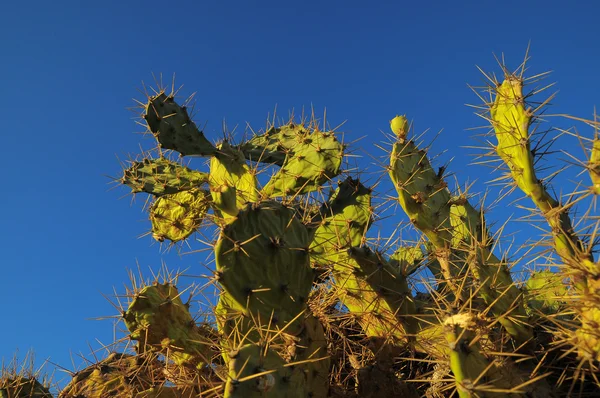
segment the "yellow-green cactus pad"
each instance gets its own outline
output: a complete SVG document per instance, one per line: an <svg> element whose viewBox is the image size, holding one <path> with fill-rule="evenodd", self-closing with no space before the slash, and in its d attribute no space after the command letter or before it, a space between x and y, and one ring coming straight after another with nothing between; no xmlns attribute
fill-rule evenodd
<svg viewBox="0 0 600 398"><path fill-rule="evenodd" d="M229 371L228 379L225 388L225 398L278 398L282 397L297 398L310 398L306 391L305 375L299 367L286 366L286 362L275 352L268 348L253 344L249 344L230 352Z"/></svg>
<svg viewBox="0 0 600 398"><path fill-rule="evenodd" d="M146 110L143 116L150 130L158 141L162 148L175 150L183 156L190 155L210 156L216 152L216 148L206 139L204 135L196 126L189 116L186 108L178 105L172 96L167 96L164 92L150 98L146 106Z"/></svg>
<svg viewBox="0 0 600 398"><path fill-rule="evenodd" d="M150 210L150 218L152 225L152 232L155 239L161 242L167 239L173 242L177 242L185 239L195 232L200 225L206 214L210 204L210 200L207 192L199 189L192 189L190 190L162 196L154 202Z"/></svg>
<svg viewBox="0 0 600 398"><path fill-rule="evenodd" d="M527 301L527 306L534 315L539 311L547 315L556 313L565 305L568 298L568 289L564 282L564 275L547 270L532 273L526 283Z"/></svg>
<svg viewBox="0 0 600 398"><path fill-rule="evenodd" d="M211 347L216 344L212 335L195 323L190 313L187 305L183 303L176 287L168 283L147 286L136 293L123 316L126 326L130 333L131 339L139 341L142 346L151 346L165 353L169 359L178 364L188 364L198 366L211 362Z"/></svg>
<svg viewBox="0 0 600 398"><path fill-rule="evenodd" d="M325 183L340 173L341 164L344 156L344 148L332 132L323 132L315 131L311 133L305 131L297 135L292 150L288 152L284 162L280 169L263 189L263 193L268 197L291 196L311 192L319 189Z"/></svg>
<svg viewBox="0 0 600 398"><path fill-rule="evenodd" d="M157 196L171 194L199 187L204 183L208 182L208 174L193 170L165 158L153 159L146 158L139 162L133 162L129 168L125 170L120 182L130 187L133 193L145 192Z"/></svg>
<svg viewBox="0 0 600 398"><path fill-rule="evenodd" d="M255 202L258 198L257 181L255 173L248 166L242 153L237 149L230 146L227 142L223 142L218 147L218 152L211 158L209 183L214 204L226 216L235 216L242 207L248 202Z"/></svg>
<svg viewBox="0 0 600 398"><path fill-rule="evenodd" d="M298 138L308 135L308 133L302 124L290 123L280 127L273 127L263 134L255 136L246 142L239 146L239 148L247 159L251 161L275 164L279 166L283 165L287 155L293 154L298 144Z"/></svg>
<svg viewBox="0 0 600 398"><path fill-rule="evenodd" d="M260 325L270 324L272 328L283 327L305 309L309 293L312 286L313 274L309 260L309 239L307 229L295 216L295 210L273 201L245 205L235 219L223 228L215 249L216 265L219 282L239 307L249 310ZM289 327L288 332L293 333L293 328Z"/></svg>

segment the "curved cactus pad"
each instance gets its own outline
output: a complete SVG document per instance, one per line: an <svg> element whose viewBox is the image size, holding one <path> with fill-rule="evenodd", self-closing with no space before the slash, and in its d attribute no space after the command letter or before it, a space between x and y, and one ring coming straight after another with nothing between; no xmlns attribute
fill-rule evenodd
<svg viewBox="0 0 600 398"><path fill-rule="evenodd" d="M284 360L275 352L258 345L249 344L229 353L230 360L229 365L229 375L225 389L225 398L261 398L268 397L277 398L281 397L298 398L310 397L305 390L305 377L302 371L298 368L287 366Z"/></svg>
<svg viewBox="0 0 600 398"><path fill-rule="evenodd" d="M280 169L263 189L264 195L272 197L301 194L318 190L323 184L339 174L344 153L344 148L332 132L323 132L315 131L311 133L299 128L293 144L289 142L290 148Z"/></svg>
<svg viewBox="0 0 600 398"><path fill-rule="evenodd" d="M133 162L129 168L125 170L120 182L130 187L133 193L145 192L157 196L168 194L173 194L178 192L192 189L198 187L208 181L208 174L196 171L165 158L153 159L146 158L139 162Z"/></svg>
<svg viewBox="0 0 600 398"><path fill-rule="evenodd" d="M165 239L169 239L173 242L177 242L185 239L197 230L208 210L210 201L208 193L199 189L193 189L173 194L161 196L155 201L150 210L150 219L152 223L152 232L155 239L161 242Z"/></svg>
<svg viewBox="0 0 600 398"><path fill-rule="evenodd" d="M259 316L258 322L264 325L281 326L290 321L304 310L313 279L313 273L309 263L309 241L307 229L294 215L294 210L274 201L268 201L259 203L246 205L234 220L223 229L215 248L216 266L220 283L239 307L249 309L254 316Z"/></svg>
<svg viewBox="0 0 600 398"><path fill-rule="evenodd" d="M150 130L158 141L162 148L176 150L183 156L192 155L210 156L216 152L216 148L206 139L204 135L196 126L190 118L185 107L179 106L174 100L172 96L167 96L164 92L150 98L146 106L146 111L143 116L147 123Z"/></svg>
<svg viewBox="0 0 600 398"><path fill-rule="evenodd" d="M255 136L243 144L238 147L247 159L251 161L275 164L275 165L282 166L288 154L292 154L298 143L298 138L308 134L303 125L291 123L280 127L272 127L265 134Z"/></svg>
<svg viewBox="0 0 600 398"><path fill-rule="evenodd" d="M145 287L135 295L123 317L127 328L130 332L130 338L139 341L141 346L152 346L161 349L169 358L178 364L189 364L199 366L204 363L210 362L210 348L215 345L210 334L195 323L190 313L187 305L183 304L176 286L168 284L158 284Z"/></svg>

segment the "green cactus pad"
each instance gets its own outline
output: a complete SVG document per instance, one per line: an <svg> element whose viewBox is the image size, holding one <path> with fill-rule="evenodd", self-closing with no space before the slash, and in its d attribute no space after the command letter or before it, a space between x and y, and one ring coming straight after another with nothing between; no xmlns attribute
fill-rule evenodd
<svg viewBox="0 0 600 398"><path fill-rule="evenodd" d="M53 397L48 388L43 385L37 380L34 378L15 376L17 377L5 378L0 379L0 398L53 398Z"/></svg>
<svg viewBox="0 0 600 398"><path fill-rule="evenodd" d="M163 92L150 98L143 116L147 123L150 130L158 141L161 148L174 150L178 152L183 156L190 155L211 156L216 152L216 148L206 139L204 135L196 126L189 116L186 108L178 105L174 100L172 96L168 96Z"/></svg>
<svg viewBox="0 0 600 398"><path fill-rule="evenodd" d="M286 366L285 362L278 354L271 350L255 344L249 344L229 353L229 376L225 388L225 398L263 398L268 397L277 398L281 397L298 398L305 398L309 397L306 391L305 376L300 369L292 366Z"/></svg>
<svg viewBox="0 0 600 398"><path fill-rule="evenodd" d="M123 317L131 339L139 341L142 346L154 347L162 351L173 361L178 364L187 364L195 366L201 366L206 363L210 363L211 355L210 348L216 344L211 333L196 325L190 313L187 305L183 303L175 286L167 283L147 286L142 289L135 295Z"/></svg>
<svg viewBox="0 0 600 398"><path fill-rule="evenodd" d="M152 225L152 233L154 238L161 242L167 239L173 242L177 242L185 239L197 230L205 216L209 207L210 200L207 192L199 189L190 189L190 190L162 196L157 199L153 204L150 210L150 218Z"/></svg>
<svg viewBox="0 0 600 398"><path fill-rule="evenodd" d="M534 313L540 311L545 314L550 314L557 313L565 304L568 297L568 289L564 282L564 275L559 274L548 270L532 273L526 283L527 299L528 308Z"/></svg>
<svg viewBox="0 0 600 398"><path fill-rule="evenodd" d="M113 353L103 360L75 374L70 382L60 393L59 398L75 398L79 397L94 398L117 397L134 397L137 393L150 388L165 381L160 371L160 363L141 357L117 353Z"/></svg>
<svg viewBox="0 0 600 398"><path fill-rule="evenodd" d="M221 211L225 217L231 217L236 216L239 210L246 202L254 202L258 199L257 180L255 174L246 163L242 153L237 149L230 146L227 142L223 142L218 147L218 152L211 158L210 165L210 174L209 183L214 204Z"/></svg>
<svg viewBox="0 0 600 398"><path fill-rule="evenodd" d="M292 147L292 151L287 153L285 160L280 169L263 189L263 193L268 197L291 196L311 192L319 189L325 183L339 174L344 153L344 148L332 132L315 132L298 134L295 143Z"/></svg>
<svg viewBox="0 0 600 398"><path fill-rule="evenodd" d="M310 267L309 256L309 241L307 229L295 216L294 210L272 201L245 205L233 221L222 230L215 249L216 265L219 282L239 307L248 309L259 324L264 325L271 324L271 327L283 327L305 309L309 292L312 286L313 272ZM288 332L293 333L292 327Z"/></svg>
<svg viewBox="0 0 600 398"><path fill-rule="evenodd" d="M121 183L130 187L133 193L145 192L157 196L168 194L172 194L191 189L196 188L208 181L208 174L193 170L165 158L153 159L146 158L139 162L133 162L129 168L124 170L124 174L121 179Z"/></svg>
<svg viewBox="0 0 600 398"><path fill-rule="evenodd" d="M299 124L290 123L280 127L272 127L265 134L255 136L246 142L239 146L239 148L247 159L251 161L275 164L279 166L283 166L285 160L288 155L293 153L298 144L298 139L300 139L308 134L303 125Z"/></svg>

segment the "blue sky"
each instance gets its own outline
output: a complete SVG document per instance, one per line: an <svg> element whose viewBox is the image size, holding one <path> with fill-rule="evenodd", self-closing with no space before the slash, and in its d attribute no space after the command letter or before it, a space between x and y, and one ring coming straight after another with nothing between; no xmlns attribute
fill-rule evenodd
<svg viewBox="0 0 600 398"><path fill-rule="evenodd" d="M464 103L479 103L466 84L478 85L483 81L475 65L499 73L492 53L505 53L510 66L517 66L531 40L531 74L553 69L551 79L560 91L551 111L589 117L600 102L599 58L597 20L600 6L593 2L527 1L487 2L398 2L313 1L149 2L15 1L4 3L0 19L2 139L4 146L3 188L0 203L3 213L0 231L2 263L0 358L34 349L39 362L47 358L69 369L82 363L77 356L112 340L112 322L89 319L117 313L102 294L111 295L113 286L121 293L128 280L126 268L158 269L163 261L172 268L190 267L192 273L204 273L204 255L182 257L162 253L149 237L136 238L150 228L140 205L121 198L126 189L109 190L109 176L121 173L116 158L138 153L141 137L129 111L143 81L152 84L152 73L163 73L167 81L175 73L184 95L197 91L196 122L205 125L208 138L219 139L223 119L230 126L263 128L268 114L277 106L280 116L312 105L319 114L326 106L329 123L334 126L343 122L346 140L361 139L359 167L380 173L370 157L384 155L373 144L382 140L390 118L405 112L420 132L431 128L427 138L444 129L432 146L432 153L446 152L437 164L454 157L450 168L461 182L477 179L481 185L493 177L488 170L466 165L474 151L460 147L472 143L469 129L482 123ZM574 140L563 141L559 148L581 154ZM514 211L498 206L492 215L500 220ZM553 118L552 123L566 128L573 123ZM591 131L582 127L581 133L589 136Z"/></svg>

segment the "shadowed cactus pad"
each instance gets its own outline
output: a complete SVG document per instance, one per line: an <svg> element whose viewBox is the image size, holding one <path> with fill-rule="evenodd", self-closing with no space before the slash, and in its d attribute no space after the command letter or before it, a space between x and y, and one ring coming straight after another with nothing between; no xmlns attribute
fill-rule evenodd
<svg viewBox="0 0 600 398"><path fill-rule="evenodd" d="M160 364L154 359L117 353L113 353L103 360L75 374L72 380L61 392L60 398L77 398L134 397L138 393L164 381L164 377L160 372Z"/></svg>
<svg viewBox="0 0 600 398"><path fill-rule="evenodd" d="M34 378L17 376L13 378L8 378L0 380L0 398L53 398L53 396L47 388Z"/></svg>
<svg viewBox="0 0 600 398"><path fill-rule="evenodd" d="M191 155L209 156L215 153L216 149L205 137L190 118L185 107L179 106L174 100L172 96L168 96L164 93L149 98L146 108L146 112L143 116L147 123L150 130L158 141L163 149L171 149L179 152L182 156Z"/></svg>
<svg viewBox="0 0 600 398"><path fill-rule="evenodd" d="M225 398L261 398L265 397L276 398L282 397L297 398L310 397L305 390L305 381L303 372L298 367L287 366L284 360L275 352L270 349L254 344L249 344L229 353L229 375L225 389Z"/></svg>
<svg viewBox="0 0 600 398"><path fill-rule="evenodd" d="M232 222L225 226L215 248L216 266L220 283L239 308L248 309L263 325L270 324L274 327L282 327L304 310L312 284L313 274L309 261L309 239L307 229L295 216L294 210L274 201L267 201L246 205Z"/></svg>

